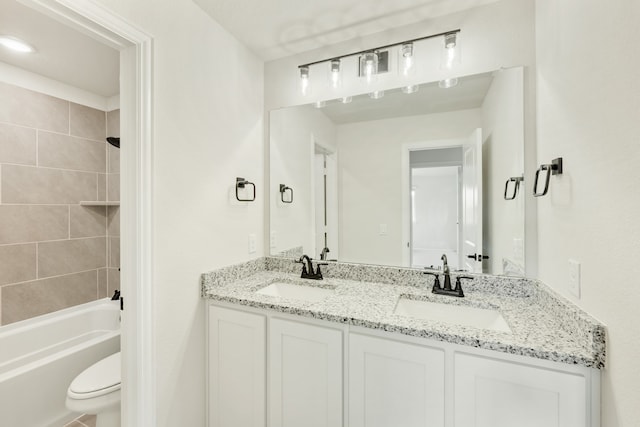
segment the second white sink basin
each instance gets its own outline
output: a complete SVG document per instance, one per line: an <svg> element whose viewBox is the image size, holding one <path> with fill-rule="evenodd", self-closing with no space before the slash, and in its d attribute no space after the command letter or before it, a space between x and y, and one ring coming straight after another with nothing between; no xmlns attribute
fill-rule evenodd
<svg viewBox="0 0 640 427"><path fill-rule="evenodd" d="M466 326L470 326L478 328L510 333L511 331L503 316L497 311L493 310L446 304L442 304L400 297L393 314L416 318Z"/></svg>
<svg viewBox="0 0 640 427"><path fill-rule="evenodd" d="M257 291L258 294L292 299L309 302L316 302L326 298L334 293L334 289L321 288L301 285L281 282L275 282Z"/></svg>

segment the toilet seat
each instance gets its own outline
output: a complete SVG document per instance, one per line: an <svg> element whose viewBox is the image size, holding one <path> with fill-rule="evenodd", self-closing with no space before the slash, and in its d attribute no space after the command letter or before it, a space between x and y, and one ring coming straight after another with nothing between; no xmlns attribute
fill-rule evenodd
<svg viewBox="0 0 640 427"><path fill-rule="evenodd" d="M69 398L81 400L94 398L112 393L120 390L121 384L121 354L118 352L103 359L86 369L75 378L69 387L67 394Z"/></svg>

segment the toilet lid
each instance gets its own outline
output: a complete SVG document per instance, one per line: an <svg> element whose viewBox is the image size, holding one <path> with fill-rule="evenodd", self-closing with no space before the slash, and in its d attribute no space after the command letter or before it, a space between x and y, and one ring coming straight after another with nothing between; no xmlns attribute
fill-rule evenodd
<svg viewBox="0 0 640 427"><path fill-rule="evenodd" d="M121 354L118 352L103 359L86 369L75 378L69 387L68 394L72 397L82 399L90 398L106 394L120 389L121 377Z"/></svg>

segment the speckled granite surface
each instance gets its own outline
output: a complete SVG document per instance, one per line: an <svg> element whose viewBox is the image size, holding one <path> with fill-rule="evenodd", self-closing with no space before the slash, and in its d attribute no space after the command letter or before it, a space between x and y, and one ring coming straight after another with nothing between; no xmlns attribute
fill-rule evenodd
<svg viewBox="0 0 640 427"><path fill-rule="evenodd" d="M474 281L464 283L465 299L431 294L433 277L424 275L422 271L402 268L339 263L321 266L325 280L317 281L298 278L301 266L290 259L268 257L202 274L202 296L205 298L324 320L503 352L602 369L605 363L605 333L604 326L540 282L521 278L481 275L474 275ZM501 313L511 329L510 333L402 316L393 313L398 300L401 296L433 302L497 310ZM336 289L329 297L315 303L257 294L256 291L275 282L281 282Z"/></svg>

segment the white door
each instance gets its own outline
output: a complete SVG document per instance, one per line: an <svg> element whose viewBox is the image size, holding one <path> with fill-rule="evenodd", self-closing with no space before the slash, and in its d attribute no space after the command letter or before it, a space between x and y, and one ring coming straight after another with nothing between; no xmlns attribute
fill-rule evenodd
<svg viewBox="0 0 640 427"><path fill-rule="evenodd" d="M482 129L476 129L469 137L467 142L463 146L462 189L462 251L462 268L467 271L482 273L482 250L483 246L482 235Z"/></svg>
<svg viewBox="0 0 640 427"><path fill-rule="evenodd" d="M349 335L349 427L443 427L445 422L444 350L398 342L390 340L354 334Z"/></svg>
<svg viewBox="0 0 640 427"><path fill-rule="evenodd" d="M209 367L208 392L209 402L209 427L264 427L266 423L266 316L213 306L209 306Z"/></svg>
<svg viewBox="0 0 640 427"><path fill-rule="evenodd" d="M269 389L270 427L341 427L343 414L342 402L343 398L343 354L342 350L343 334L341 330L310 325L297 322L278 319L272 319L270 323L269 354L269 370L270 380ZM245 426L238 423L236 427Z"/></svg>

